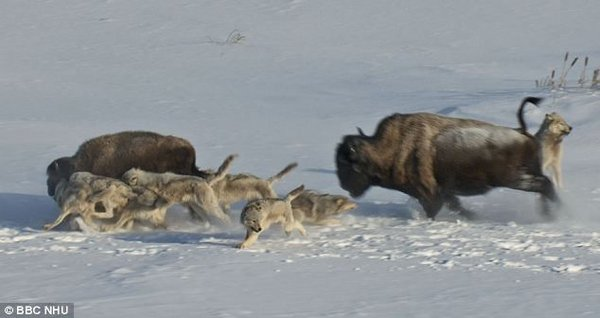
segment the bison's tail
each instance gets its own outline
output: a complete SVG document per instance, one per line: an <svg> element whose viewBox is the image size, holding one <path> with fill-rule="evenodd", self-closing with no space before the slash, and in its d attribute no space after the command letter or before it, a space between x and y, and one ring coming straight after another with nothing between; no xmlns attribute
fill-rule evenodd
<svg viewBox="0 0 600 318"><path fill-rule="evenodd" d="M229 155L223 162L214 175L212 176L208 182L211 186L217 182L223 179L228 173L230 168L233 161L237 156L238 155Z"/></svg>
<svg viewBox="0 0 600 318"><path fill-rule="evenodd" d="M271 184L278 181L286 175L292 170L298 166L299 165L295 162L288 165L281 171L275 175L267 179L267 181Z"/></svg>
<svg viewBox="0 0 600 318"><path fill-rule="evenodd" d="M200 170L195 166L193 166L192 169L192 175L205 179L209 179L210 178L214 175L214 171L212 170Z"/></svg>
<svg viewBox="0 0 600 318"><path fill-rule="evenodd" d="M525 134L528 134L527 130L527 126L525 121L523 117L523 111L526 104L529 103L536 105L534 106L539 106L539 104L543 99L544 98L532 97L528 97L524 98L518 110L517 115L520 127L521 132Z"/></svg>

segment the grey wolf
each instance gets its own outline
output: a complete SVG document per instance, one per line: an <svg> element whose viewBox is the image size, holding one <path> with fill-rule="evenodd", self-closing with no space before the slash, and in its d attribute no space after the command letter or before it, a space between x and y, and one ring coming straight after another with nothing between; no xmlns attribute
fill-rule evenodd
<svg viewBox="0 0 600 318"><path fill-rule="evenodd" d="M564 118L557 113L553 112L545 115L545 118L537 133L535 135L536 139L540 142L542 154L542 167L544 170L549 169L552 173L552 180L554 184L560 188L563 188L561 165L563 154L563 149L562 142L565 136L569 135L573 128L568 124Z"/></svg>
<svg viewBox="0 0 600 318"><path fill-rule="evenodd" d="M97 176L87 172L76 172L67 180L61 180L57 185L54 198L62 211L55 221L44 226L44 230L50 230L61 224L67 217L79 216L88 227L101 232L123 229L130 229L135 215L141 213L154 216L146 218L151 220L164 218L165 205L159 202L157 197L145 190L131 187L119 180L107 177ZM161 225L160 219L155 225Z"/></svg>
<svg viewBox="0 0 600 318"><path fill-rule="evenodd" d="M356 208L357 204L345 196L320 193L314 190L305 190L291 202L294 219L295 220L303 224L309 223L321 225L336 225L340 223L334 217Z"/></svg>
<svg viewBox="0 0 600 318"><path fill-rule="evenodd" d="M244 208L240 216L240 220L246 230L246 235L244 240L238 247L244 249L253 245L256 241L261 233L269 228L273 224L282 224L284 231L288 236L295 228L304 236L306 232L302 224L294 219L291 203L304 189L303 184L287 194L283 199L277 198L268 198L255 200L248 203Z"/></svg>
<svg viewBox="0 0 600 318"><path fill-rule="evenodd" d="M167 172L163 173L150 172L135 168L129 170L123 174L122 179L129 185L143 187L153 192L170 205L179 204L189 207L196 217L204 220L207 216L215 218L223 224L230 224L230 218L221 208L212 186L216 182L225 177L235 156L230 155L223 163L216 174L209 179L186 175L181 175Z"/></svg>
<svg viewBox="0 0 600 318"><path fill-rule="evenodd" d="M277 194L273 189L273 184L282 178L297 166L297 163L291 163L275 175L266 179L263 179L250 174L229 174L213 183L212 187L219 201L219 203L226 213L229 213L230 206L235 203L244 200L248 201L257 199L270 198L276 198Z"/></svg>

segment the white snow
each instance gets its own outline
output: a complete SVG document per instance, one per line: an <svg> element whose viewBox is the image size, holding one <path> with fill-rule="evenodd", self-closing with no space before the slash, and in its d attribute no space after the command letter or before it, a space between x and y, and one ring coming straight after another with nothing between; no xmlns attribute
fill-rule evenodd
<svg viewBox="0 0 600 318"><path fill-rule="evenodd" d="M465 150L470 149L477 151L478 149L482 149L492 141L500 146L507 145L514 145L515 143L519 143L526 139L523 134L520 133L515 130L506 129L495 126L482 128L478 127L473 127L459 128L448 133L442 134L437 139L442 145L447 144L453 145L453 147Z"/></svg>
<svg viewBox="0 0 600 318"><path fill-rule="evenodd" d="M590 68L600 67L600 45L597 41L600 7L595 1L513 0L491 2L453 1L260 0L236 1L137 0L127 1L30 1L8 0L0 2L0 167L0 302L75 302L76 317L596 317L600 315L600 195L598 165L600 161L600 91L575 88L554 92L535 88L534 82L560 66L564 52L590 57ZM559 220L547 224L537 213L537 195L499 188L484 196L465 198L464 204L482 217L477 222L461 221L445 210L435 222L415 218L415 203L399 192L373 188L359 200L359 208L342 217L342 227L307 226L308 237L286 236L274 226L249 250L233 249L245 236L241 226L204 228L188 221L180 210L171 213L169 231L99 234L60 231L42 232L41 226L57 217L58 209L46 194L45 169L52 159L74 153L79 144L93 136L124 130L142 129L185 137L196 147L200 168L216 167L228 154L239 153L232 170L268 177L290 162L299 161L300 167L276 185L281 195L300 184L325 192L345 195L335 176L334 151L343 134L354 134L358 125L369 134L383 117L396 112L428 112L484 120L501 126L518 127L515 113L523 96L547 97L541 108L527 107L525 116L533 133L547 112L558 111L575 129L565 140L563 170L565 182ZM237 43L226 40L235 29L245 38ZM577 64L568 80L574 87L581 65Z"/></svg>

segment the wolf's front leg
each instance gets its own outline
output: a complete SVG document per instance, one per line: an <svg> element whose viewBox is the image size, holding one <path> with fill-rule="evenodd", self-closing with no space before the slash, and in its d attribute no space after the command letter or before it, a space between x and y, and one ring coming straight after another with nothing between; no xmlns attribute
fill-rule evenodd
<svg viewBox="0 0 600 318"><path fill-rule="evenodd" d="M238 246L240 249L244 249L248 248L254 244L258 238L259 237L259 233L248 229L244 241Z"/></svg>
<svg viewBox="0 0 600 318"><path fill-rule="evenodd" d="M67 216L71 215L71 214L70 210L66 210L62 212L53 223L45 224L43 227L44 230L49 231L53 229L59 225L64 221Z"/></svg>

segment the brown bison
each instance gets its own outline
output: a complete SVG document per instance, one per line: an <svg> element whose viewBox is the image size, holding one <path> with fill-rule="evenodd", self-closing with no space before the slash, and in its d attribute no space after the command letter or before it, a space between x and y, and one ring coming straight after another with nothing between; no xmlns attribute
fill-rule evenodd
<svg viewBox="0 0 600 318"><path fill-rule="evenodd" d="M81 145L73 156L59 158L51 162L47 169L47 187L48 195L54 196L56 186L61 179L67 180L74 172L85 171L98 175L115 178L120 178L123 173L132 168L139 168L147 171L158 172L171 172L179 174L191 175L203 177L208 176L202 171L198 170L195 164L196 158L195 148L186 140L178 137L161 135L156 133L143 131L126 131L101 136L88 140Z"/></svg>
<svg viewBox="0 0 600 318"><path fill-rule="evenodd" d="M444 204L467 217L472 217L471 213L462 207L457 196L469 196L483 194L496 187L504 187L541 193L543 197L543 215L549 216L548 200L557 201L557 196L550 180L542 174L539 143L527 132L522 112L526 103L530 102L537 105L542 99L529 97L523 100L517 115L521 128L517 129L507 128L476 120L447 117L429 113L395 114L383 119L379 124L373 136L367 136L359 130L360 135L346 135L337 147L336 156L337 174L341 187L355 197L362 196L370 186L378 186L403 192L417 199L423 207L428 217L433 219Z"/></svg>

